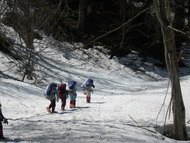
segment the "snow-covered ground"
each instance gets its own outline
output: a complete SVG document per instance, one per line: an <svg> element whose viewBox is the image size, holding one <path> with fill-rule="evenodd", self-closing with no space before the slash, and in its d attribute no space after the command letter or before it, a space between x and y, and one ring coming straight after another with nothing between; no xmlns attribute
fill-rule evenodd
<svg viewBox="0 0 190 143"><path fill-rule="evenodd" d="M35 45L36 49L45 45L48 47L37 55L35 69L35 73L41 81L36 84L32 84L27 81L22 82L9 78L12 76L22 79L21 75L13 65L9 58L0 52L0 66L2 74L0 80L0 98L3 112L5 117L9 119L9 124L4 126L4 135L9 137L9 142L27 142L67 143L139 143L168 143L181 142L163 136L160 132L162 132L170 99L170 87L168 90L168 75L166 69L156 68L147 58L147 61L142 61L137 57L138 53L133 53L124 58L117 58L109 59L110 55L100 52L101 46L94 49L82 50L79 45L74 46L67 43L58 42L44 35L44 39ZM66 111L62 112L60 110L61 103L57 101L56 110L59 112L55 114L48 114L45 108L49 105L49 102L43 95L46 85L52 82L60 83L69 81L74 79L77 83L77 92L76 109L69 109L69 99L67 99ZM186 121L190 120L190 99L189 95L190 75L183 75L181 78L181 84L184 102L186 109ZM87 78L93 78L95 87L90 104L86 103L85 96L82 92L80 86ZM166 128L171 127L172 121L172 115L166 119ZM188 136L190 137L190 124L187 123ZM184 68L181 72L185 73L189 68ZM5 79L5 75L11 76Z"/></svg>

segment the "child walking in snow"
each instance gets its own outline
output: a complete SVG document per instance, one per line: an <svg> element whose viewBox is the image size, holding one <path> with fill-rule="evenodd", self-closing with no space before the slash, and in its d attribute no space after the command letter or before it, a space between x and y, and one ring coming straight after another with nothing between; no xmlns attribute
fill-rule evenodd
<svg viewBox="0 0 190 143"><path fill-rule="evenodd" d="M56 113L55 109L56 105L56 92L57 84L56 84L52 82L51 84L47 86L46 91L44 94L45 97L49 100L50 100L50 104L49 107L46 107L48 112L55 113ZM52 112L51 110L52 108ZM57 98L58 100L58 97Z"/></svg>
<svg viewBox="0 0 190 143"><path fill-rule="evenodd" d="M2 120L3 122L3 123L8 124L8 123L7 119L3 116L1 108L1 102L0 105L0 139L5 139L5 137L3 135L3 129Z"/></svg>
<svg viewBox="0 0 190 143"><path fill-rule="evenodd" d="M86 99L87 103L90 103L91 97L91 92L93 92L92 88L91 87L95 88L94 83L93 85L93 80L92 79L88 79L88 80L84 82L81 86L82 89L83 87L84 95L86 95Z"/></svg>
<svg viewBox="0 0 190 143"><path fill-rule="evenodd" d="M75 108L76 106L76 99L77 95L76 90L76 82L74 81L70 81L68 84L68 94L70 98L70 108Z"/></svg>
<svg viewBox="0 0 190 143"><path fill-rule="evenodd" d="M58 95L61 100L62 104L61 105L61 110L64 111L65 109L66 104L66 100L68 96L68 91L66 89L66 84L65 83L63 84L58 85Z"/></svg>

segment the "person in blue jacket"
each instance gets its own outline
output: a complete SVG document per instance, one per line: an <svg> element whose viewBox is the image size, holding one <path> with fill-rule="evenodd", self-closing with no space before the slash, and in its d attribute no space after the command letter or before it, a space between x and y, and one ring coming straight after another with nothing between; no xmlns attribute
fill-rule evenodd
<svg viewBox="0 0 190 143"><path fill-rule="evenodd" d="M58 97L57 84L56 84L52 82L52 83L47 86L46 91L44 95L49 101L50 99L50 103L49 107L46 107L47 111L52 113L56 113L55 109L56 105L56 99L58 99Z"/></svg>

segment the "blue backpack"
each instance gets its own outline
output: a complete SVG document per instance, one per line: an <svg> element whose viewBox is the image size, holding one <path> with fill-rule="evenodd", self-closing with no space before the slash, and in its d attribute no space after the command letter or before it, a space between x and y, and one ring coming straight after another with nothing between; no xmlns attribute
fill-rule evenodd
<svg viewBox="0 0 190 143"><path fill-rule="evenodd" d="M92 79L88 79L85 85L87 87L88 87L93 84L93 80Z"/></svg>
<svg viewBox="0 0 190 143"><path fill-rule="evenodd" d="M55 90L57 86L57 84L53 83L51 83L47 88L46 95L49 96L51 95L53 89L54 90Z"/></svg>
<svg viewBox="0 0 190 143"><path fill-rule="evenodd" d="M68 84L69 89L72 89L70 90L74 89L75 85L76 87L76 82L74 81L70 81Z"/></svg>

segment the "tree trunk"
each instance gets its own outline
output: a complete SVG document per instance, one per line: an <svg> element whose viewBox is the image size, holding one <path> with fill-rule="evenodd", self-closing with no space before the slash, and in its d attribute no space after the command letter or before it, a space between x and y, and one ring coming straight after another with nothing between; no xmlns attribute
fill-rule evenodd
<svg viewBox="0 0 190 143"><path fill-rule="evenodd" d="M168 4L168 0L160 0L158 4L158 1L153 0L155 12L158 20L160 22L163 38L164 47L165 51L165 59L167 68L171 82L172 98L173 121L173 134L175 139L182 140L187 140L187 133L185 121L185 107L183 102L180 84L178 71L176 50L175 47L174 31L168 27L169 25L172 26L171 19L170 10L169 12L167 11L171 9L170 8Z"/></svg>
<svg viewBox="0 0 190 143"><path fill-rule="evenodd" d="M34 56L35 58L34 51L34 47L33 42L34 38L32 33L29 35L27 35L27 40L25 42L27 50L29 51L27 55L26 54L27 58L27 62L24 66L25 70L24 68L24 73L22 79L22 83L27 75L28 80L29 79L32 79L33 78L34 64Z"/></svg>
<svg viewBox="0 0 190 143"><path fill-rule="evenodd" d="M78 27L80 31L84 31L85 30L84 23L85 17L84 10L85 0L79 0L79 16L78 23Z"/></svg>
<svg viewBox="0 0 190 143"><path fill-rule="evenodd" d="M181 89L180 84L178 70L176 64L176 62L174 52L172 41L167 39L171 39L171 29L170 29L166 27L161 27L163 36L165 52L165 56L166 64L169 74L171 81L172 97L172 101L173 119L173 130L174 138L177 139L182 140L186 140L187 138L187 134L185 120L185 109L182 97Z"/></svg>

